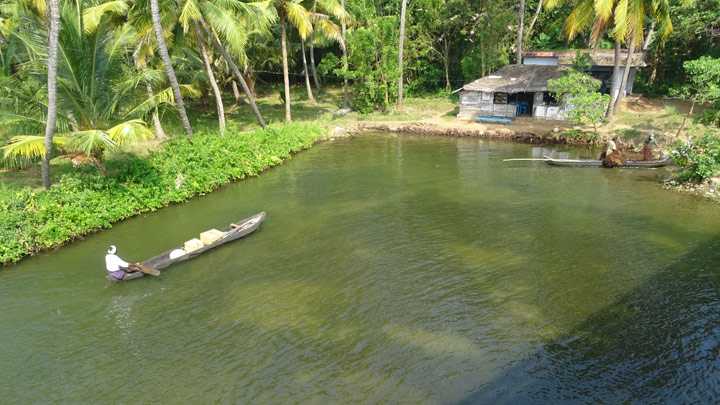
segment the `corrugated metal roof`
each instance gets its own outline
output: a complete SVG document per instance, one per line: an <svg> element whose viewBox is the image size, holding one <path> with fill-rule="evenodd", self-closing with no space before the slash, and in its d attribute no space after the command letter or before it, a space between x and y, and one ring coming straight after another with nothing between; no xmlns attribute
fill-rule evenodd
<svg viewBox="0 0 720 405"><path fill-rule="evenodd" d="M561 77L563 73L568 68L560 66L526 65L507 65L494 73L474 81L462 87L464 91L502 92L509 93L534 92L547 91L547 86L548 80Z"/></svg>
<svg viewBox="0 0 720 405"><path fill-rule="evenodd" d="M582 50L548 51L525 51L523 57L540 58L557 58L560 65L572 65L576 57L577 51L589 55L594 66L614 66L614 49L584 49ZM632 59L632 66L637 67L642 67L646 66L645 61L645 54L641 51L634 51ZM627 50L623 48L620 52L620 64L624 67L627 56Z"/></svg>

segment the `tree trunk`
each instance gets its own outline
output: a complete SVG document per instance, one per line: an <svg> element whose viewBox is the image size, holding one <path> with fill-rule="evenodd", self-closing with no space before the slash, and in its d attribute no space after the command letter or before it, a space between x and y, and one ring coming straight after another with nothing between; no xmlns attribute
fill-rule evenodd
<svg viewBox="0 0 720 405"><path fill-rule="evenodd" d="M314 83L317 91L320 91L321 89L320 81L317 72L314 55L314 44L312 38L311 38L309 46L310 62L311 71L313 78Z"/></svg>
<svg viewBox="0 0 720 405"><path fill-rule="evenodd" d="M196 23L195 22L194 27L206 71L215 99L217 111L220 135L224 135L226 125L224 107L222 99L222 95L213 72L210 59L206 45L204 36Z"/></svg>
<svg viewBox="0 0 720 405"><path fill-rule="evenodd" d="M253 96L253 97L257 97L256 86L256 77L253 70L252 71L252 67L248 64L248 66L247 64L243 73L243 77L244 77L248 86L249 90Z"/></svg>
<svg viewBox="0 0 720 405"><path fill-rule="evenodd" d="M305 52L304 40L301 39L301 47L304 70L305 81L308 99L312 105L317 104L312 91L312 87L310 81L309 73L308 68Z"/></svg>
<svg viewBox="0 0 720 405"><path fill-rule="evenodd" d="M536 23L541 13L544 0L538 0L538 4L532 20L525 34L525 42L529 41L530 37L531 37L534 26Z"/></svg>
<svg viewBox="0 0 720 405"><path fill-rule="evenodd" d="M179 85L169 54L167 46L165 42L163 30L161 23L161 19L158 0L150 0L152 21L160 55L163 62L164 68L174 94L175 102L176 107L180 116L182 125L188 137L191 137L193 132L185 107L183 98L181 94Z"/></svg>
<svg viewBox="0 0 720 405"><path fill-rule="evenodd" d="M444 38L443 43L443 59L445 74L445 87L448 92L452 90L450 81L449 76L449 40L446 38Z"/></svg>
<svg viewBox="0 0 720 405"><path fill-rule="evenodd" d="M281 47L283 71L284 89L285 115L285 122L292 122L291 113L290 86L289 79L288 57L287 52L287 36L286 32L287 18L285 14L281 13L280 19L281 33Z"/></svg>
<svg viewBox="0 0 720 405"><path fill-rule="evenodd" d="M317 74L315 61L314 54L314 40L312 35L309 43L310 65L314 83L317 91L320 91L321 89L319 78ZM316 5L317 1L314 1L312 10L314 14L316 11Z"/></svg>
<svg viewBox="0 0 720 405"><path fill-rule="evenodd" d="M234 61L232 57L220 41L218 37L211 32L206 22L201 17L200 22L201 26L206 35L210 38L214 47L219 51L229 66L235 77L240 83L256 118L261 127L265 128L266 124L257 106L255 98L250 90L237 65Z"/></svg>
<svg viewBox="0 0 720 405"><path fill-rule="evenodd" d="M50 161L52 157L53 136L55 131L57 114L57 67L58 41L60 28L60 19L59 0L48 0L49 16L48 49L47 71L48 82L48 104L46 125L44 142L45 150L45 154L42 161L42 178L43 186L47 189L51 187L50 168Z"/></svg>
<svg viewBox="0 0 720 405"><path fill-rule="evenodd" d="M236 104L238 106L241 100L241 96L235 80L231 80L231 85Z"/></svg>
<svg viewBox="0 0 720 405"><path fill-rule="evenodd" d="M649 28L642 47L642 52L646 52L651 44L654 38L656 23L657 22L653 21L650 26Z"/></svg>
<svg viewBox="0 0 720 405"><path fill-rule="evenodd" d="M611 91L611 99L607 107L606 112L606 118L611 119L614 114L615 110L615 103L619 94L621 77L620 58L621 45L620 41L615 40L614 59L614 63L612 80Z"/></svg>
<svg viewBox="0 0 720 405"><path fill-rule="evenodd" d="M400 23L399 44L399 49L398 58L399 68L398 91L398 96L397 105L400 110L403 106L403 57L405 34L405 22L406 14L407 0L402 0L401 5Z"/></svg>
<svg viewBox="0 0 720 405"><path fill-rule="evenodd" d="M518 15L518 25L516 45L516 53L517 64L522 64L523 35L524 27L525 4L525 0L520 0Z"/></svg>
<svg viewBox="0 0 720 405"><path fill-rule="evenodd" d="M348 81L347 75L349 71L347 50L346 35L347 28L345 19L341 19L341 37L342 41L341 46L343 62L343 108L349 108ZM341 0L341 4L344 10L345 8L345 0Z"/></svg>
<svg viewBox="0 0 720 405"><path fill-rule="evenodd" d="M155 135L156 139L163 140L167 138L167 136L162 126L161 122L159 118L159 113L156 105L153 110L152 117L154 128ZM146 81L146 90L149 98L153 98L154 94L152 87L150 83Z"/></svg>
<svg viewBox="0 0 720 405"><path fill-rule="evenodd" d="M687 121L690 116L692 116L694 109L696 103L694 99L693 99L688 113L684 118L676 134L675 138L678 139L682 132L685 127Z"/></svg>
<svg viewBox="0 0 720 405"><path fill-rule="evenodd" d="M484 77L486 74L486 66L485 59L484 42L481 36L479 42L480 47L481 67L481 77Z"/></svg>
<svg viewBox="0 0 720 405"><path fill-rule="evenodd" d="M633 56L636 38L636 33L632 33L628 46L627 55L625 66L617 97L614 104L614 109L617 110L621 102L625 95L625 90L627 86L627 83L632 65L632 56Z"/></svg>

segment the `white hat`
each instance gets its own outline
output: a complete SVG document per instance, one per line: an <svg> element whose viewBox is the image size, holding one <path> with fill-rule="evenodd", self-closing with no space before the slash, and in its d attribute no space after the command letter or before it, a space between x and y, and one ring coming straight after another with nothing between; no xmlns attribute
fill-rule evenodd
<svg viewBox="0 0 720 405"><path fill-rule="evenodd" d="M115 245L111 245L107 251L108 254L115 254L117 251L117 249Z"/></svg>

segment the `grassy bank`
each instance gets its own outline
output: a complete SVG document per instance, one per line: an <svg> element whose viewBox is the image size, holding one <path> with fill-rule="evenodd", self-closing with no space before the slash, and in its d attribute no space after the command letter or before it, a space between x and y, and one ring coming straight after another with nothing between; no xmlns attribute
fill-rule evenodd
<svg viewBox="0 0 720 405"><path fill-rule="evenodd" d="M62 173L54 186L47 192L30 187L5 185L0 188L0 263L7 264L44 249L55 247L86 234L110 227L113 223L141 213L148 212L209 192L229 182L257 175L265 169L279 164L293 153L307 148L325 135L325 127L308 123L299 123L244 133L232 132L221 138L214 133L199 133L190 141L181 137L168 142L159 149L145 157L127 154L114 157L107 162L109 176L101 176L95 168L74 169L58 167L56 171Z"/></svg>

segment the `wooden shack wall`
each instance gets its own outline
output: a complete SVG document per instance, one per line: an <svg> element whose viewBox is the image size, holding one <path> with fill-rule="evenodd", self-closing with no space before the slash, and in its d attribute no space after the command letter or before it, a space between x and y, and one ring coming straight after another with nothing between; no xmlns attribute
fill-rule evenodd
<svg viewBox="0 0 720 405"><path fill-rule="evenodd" d="M460 98L460 102L458 118L468 120L473 120L478 116L485 115L489 115L509 117L516 117L516 106L509 104L493 104L494 93L490 92L470 91L462 91Z"/></svg>

